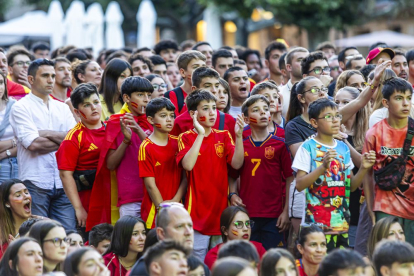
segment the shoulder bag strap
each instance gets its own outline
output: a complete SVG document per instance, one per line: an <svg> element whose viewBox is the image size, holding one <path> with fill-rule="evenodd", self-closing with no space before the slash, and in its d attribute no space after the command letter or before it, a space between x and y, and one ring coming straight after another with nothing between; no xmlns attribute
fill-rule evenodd
<svg viewBox="0 0 414 276"><path fill-rule="evenodd" d="M220 111L219 112L220 115L219 120L220 120L219 123L219 130L224 130L225 120L225 113L224 113Z"/></svg>
<svg viewBox="0 0 414 276"><path fill-rule="evenodd" d="M414 119L413 119L410 117L408 117L408 126L406 138L405 137L403 148L403 153L404 157L408 156L410 152L410 148L412 143L412 140L414 136Z"/></svg>

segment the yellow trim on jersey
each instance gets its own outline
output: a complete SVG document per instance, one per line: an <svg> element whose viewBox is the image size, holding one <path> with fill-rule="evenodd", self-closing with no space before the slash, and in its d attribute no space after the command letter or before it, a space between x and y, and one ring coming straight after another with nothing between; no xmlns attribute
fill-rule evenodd
<svg viewBox="0 0 414 276"><path fill-rule="evenodd" d="M79 149L81 145L83 131L80 131L80 133L78 135Z"/></svg>
<svg viewBox="0 0 414 276"><path fill-rule="evenodd" d="M138 160L141 161L145 161L146 157L146 147L149 143L149 142L146 138L143 143L140 146L139 152L139 156Z"/></svg>
<svg viewBox="0 0 414 276"><path fill-rule="evenodd" d="M192 188L190 185L188 189L189 194L188 207L188 213L191 214L192 204ZM187 178L188 176L188 171L187 173Z"/></svg>
<svg viewBox="0 0 414 276"><path fill-rule="evenodd" d="M152 229L152 227L155 217L156 209L154 204L153 202L149 213L148 216L146 223L147 230L148 229Z"/></svg>
<svg viewBox="0 0 414 276"><path fill-rule="evenodd" d="M81 123L77 123L79 124L75 125L75 127L70 130L65 137L64 141L65 140L71 140L74 133L78 130L82 128L82 124Z"/></svg>
<svg viewBox="0 0 414 276"><path fill-rule="evenodd" d="M213 132L219 133L223 133L227 132L228 135L231 141L232 145L235 145L232 137L229 131L227 130L222 130L212 129Z"/></svg>

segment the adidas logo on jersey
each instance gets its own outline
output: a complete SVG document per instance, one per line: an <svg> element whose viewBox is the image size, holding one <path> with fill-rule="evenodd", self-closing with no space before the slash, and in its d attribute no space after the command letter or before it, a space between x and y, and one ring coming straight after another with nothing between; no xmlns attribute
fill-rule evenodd
<svg viewBox="0 0 414 276"><path fill-rule="evenodd" d="M161 164L157 161L155 165L156 166L160 166Z"/></svg>
<svg viewBox="0 0 414 276"><path fill-rule="evenodd" d="M91 143L89 148L88 151L92 151L96 149L98 149L98 147L92 143Z"/></svg>

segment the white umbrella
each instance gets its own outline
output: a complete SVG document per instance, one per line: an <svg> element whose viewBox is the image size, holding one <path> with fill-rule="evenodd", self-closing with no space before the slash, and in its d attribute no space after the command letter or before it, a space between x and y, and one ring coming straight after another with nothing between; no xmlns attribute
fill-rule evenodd
<svg viewBox="0 0 414 276"><path fill-rule="evenodd" d="M49 6L48 13L49 22L51 30L51 40L50 38L51 45L51 49L55 49L64 45L64 41L63 40L65 32L63 21L64 15L63 10L61 4L58 0L53 0L50 4Z"/></svg>
<svg viewBox="0 0 414 276"><path fill-rule="evenodd" d="M121 27L124 17L122 13L119 5L117 2L111 1L108 6L106 12L105 16L106 24L106 48L111 49L118 49L124 47L124 36L123 31Z"/></svg>
<svg viewBox="0 0 414 276"><path fill-rule="evenodd" d="M92 47L94 56L97 57L99 53L104 47L104 17L103 10L101 4L96 2L89 6L87 10L86 17L85 21L86 25L85 47Z"/></svg>
<svg viewBox="0 0 414 276"><path fill-rule="evenodd" d="M85 10L84 3L78 0L74 0L71 4L67 11L65 20L66 34L66 45L73 45L80 48L84 48L84 38L85 34L84 25Z"/></svg>
<svg viewBox="0 0 414 276"><path fill-rule="evenodd" d="M220 20L220 14L216 7L213 5L209 5L205 11L204 12L204 19L206 23L207 28L206 33L206 41L208 41L212 47L213 49L217 49L221 47L222 45L222 32Z"/></svg>
<svg viewBox="0 0 414 276"><path fill-rule="evenodd" d="M385 31L372 32L367 34L360 35L343 39L337 40L335 42L336 45L342 47L354 46L357 47L368 47L373 44L379 41L383 42L392 47L394 46L409 47L414 46L414 37L409 35L403 34L397 32L385 30Z"/></svg>
<svg viewBox="0 0 414 276"><path fill-rule="evenodd" d="M140 5L137 13L136 18L138 22L138 32L137 36L138 40L137 42L138 48L145 47L152 48L155 44L156 26L157 14L153 4L151 0L143 0Z"/></svg>

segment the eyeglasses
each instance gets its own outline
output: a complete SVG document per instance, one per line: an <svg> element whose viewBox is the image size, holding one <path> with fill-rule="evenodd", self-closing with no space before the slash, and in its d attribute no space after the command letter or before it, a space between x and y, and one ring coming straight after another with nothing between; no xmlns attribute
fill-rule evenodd
<svg viewBox="0 0 414 276"><path fill-rule="evenodd" d="M165 89L167 88L167 84L163 84L159 85L157 84L153 84L153 86L154 90L158 90Z"/></svg>
<svg viewBox="0 0 414 276"><path fill-rule="evenodd" d="M336 67L330 67L330 70L333 71L339 71L339 66L334 66Z"/></svg>
<svg viewBox="0 0 414 276"><path fill-rule="evenodd" d="M254 222L253 220L249 220L244 222L242 221L235 221L234 224L237 229L242 229L245 224L246 228L247 228L251 229L250 228L254 227Z"/></svg>
<svg viewBox="0 0 414 276"><path fill-rule="evenodd" d="M56 238L52 239L44 240L44 242L54 242L52 243L56 246L54 247L61 247L63 242L65 242L67 245L70 241L71 240L67 237L66 237L62 239L60 238Z"/></svg>
<svg viewBox="0 0 414 276"><path fill-rule="evenodd" d="M23 67L24 65L29 66L30 66L32 62L30 61L16 61L18 62L14 62L11 66L17 65L19 67Z"/></svg>
<svg viewBox="0 0 414 276"><path fill-rule="evenodd" d="M315 68L309 71L308 70L308 74L313 71L315 74L320 75L323 73L321 72L330 73L331 69L330 67L325 67L323 68L319 67L315 67Z"/></svg>
<svg viewBox="0 0 414 276"><path fill-rule="evenodd" d="M347 60L347 61L355 58L362 58L364 57L360 54L355 54L357 55L351 55L344 58Z"/></svg>
<svg viewBox="0 0 414 276"><path fill-rule="evenodd" d="M321 92L326 93L324 94L328 93L328 89L324 87L320 88L312 88L308 90L304 91L305 92L303 93L310 92L315 95L320 93Z"/></svg>
<svg viewBox="0 0 414 276"><path fill-rule="evenodd" d="M342 119L342 115L340 114L333 115L329 114L323 117L317 119L324 119L329 122L331 122L335 119L334 118L338 120L341 120Z"/></svg>

